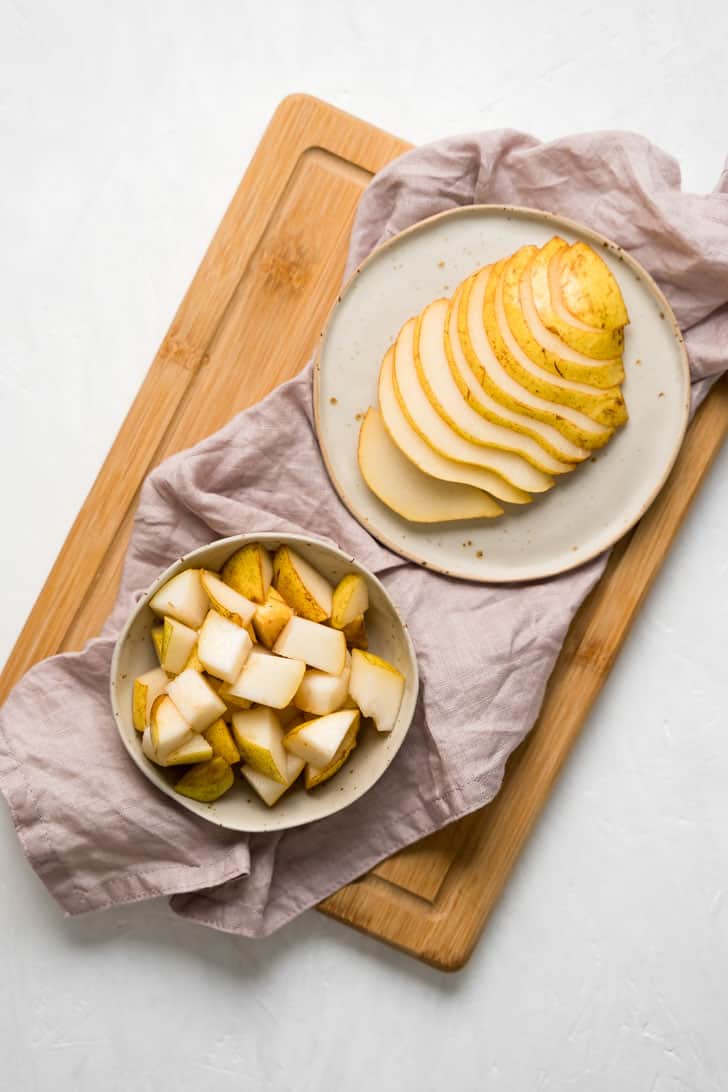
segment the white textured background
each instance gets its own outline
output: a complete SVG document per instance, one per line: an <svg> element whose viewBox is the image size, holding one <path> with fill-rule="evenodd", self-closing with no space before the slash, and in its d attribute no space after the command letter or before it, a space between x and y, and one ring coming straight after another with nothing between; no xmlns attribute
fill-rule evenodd
<svg viewBox="0 0 728 1092"><path fill-rule="evenodd" d="M728 632L728 449L700 498L472 961L460 976L444 977L312 913L266 943L244 943L180 923L159 903L66 922L26 866L5 810L0 810L0 1087L19 1092L167 1092L427 1091L448 1087L463 1092L724 1092L728 1085L728 728L725 705ZM514 126L548 139L580 128L637 128L679 157L687 189L712 189L728 151L727 8L723 2L522 0L520 4L282 0L278 3L0 0L0 480L2 487L0 662L7 655L210 238L277 102L290 91L308 90L415 142L474 128Z"/></svg>

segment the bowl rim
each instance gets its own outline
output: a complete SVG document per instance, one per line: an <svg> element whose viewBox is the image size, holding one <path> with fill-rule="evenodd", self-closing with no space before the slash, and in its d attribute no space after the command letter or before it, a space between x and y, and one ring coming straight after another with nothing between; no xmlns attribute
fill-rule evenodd
<svg viewBox="0 0 728 1092"><path fill-rule="evenodd" d="M176 804L213 825L242 833L257 833L291 829L328 818L353 804L379 781L396 757L412 725L420 688L418 663L408 625L378 577L348 552L325 538L293 532L268 531L233 535L215 539L184 554L165 568L136 602L115 642L109 672L109 695L116 728L122 744L137 768L149 782ZM123 724L130 721L131 714L122 710L117 694L120 658L130 632L139 616L159 589L177 573L196 567L195 562L212 549L229 546L232 552L251 542L260 542L264 544L315 546L329 552L333 557L360 572L366 580L376 586L391 610L402 637L411 675L412 687L406 689L395 727L399 725L401 718L405 721L400 737L387 754L387 761L372 780L363 779L363 784L355 790L352 796L341 803L337 803L338 795L332 798L332 807L323 814L295 821L275 822L275 807L269 809L270 823L251 827L223 821L214 809L214 803L206 805L177 794L144 756L140 747L133 747L122 729ZM134 737L139 735L135 728Z"/></svg>

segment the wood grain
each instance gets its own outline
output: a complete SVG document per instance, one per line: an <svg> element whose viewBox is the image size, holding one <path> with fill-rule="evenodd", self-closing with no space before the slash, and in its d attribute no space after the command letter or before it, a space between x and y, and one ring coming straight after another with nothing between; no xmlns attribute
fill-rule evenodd
<svg viewBox="0 0 728 1092"><path fill-rule="evenodd" d="M0 679L0 702L31 664L58 651L78 648L101 628L115 598L141 481L162 458L201 439L299 371L309 356L339 289L353 216L362 191L372 174L408 147L406 143L308 96L291 96L279 106L197 272L92 489L75 522ZM491 805L381 863L372 873L327 899L321 910L443 969L456 969L467 959L603 683L648 590L728 429L728 385L715 388L693 425L669 483L633 535L614 552L608 572L576 618L550 682L539 723L509 763L502 791ZM276 336L283 324L287 338Z"/></svg>

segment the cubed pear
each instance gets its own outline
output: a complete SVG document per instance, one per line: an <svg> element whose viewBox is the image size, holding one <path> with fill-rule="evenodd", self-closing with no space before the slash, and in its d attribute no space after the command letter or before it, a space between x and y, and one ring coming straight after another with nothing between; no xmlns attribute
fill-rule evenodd
<svg viewBox="0 0 728 1092"><path fill-rule="evenodd" d="M253 626L258 638L262 644L268 648L272 648L280 633L293 614L293 610L285 601L275 588L270 587L268 591L264 602L257 607L253 620Z"/></svg>
<svg viewBox="0 0 728 1092"><path fill-rule="evenodd" d="M178 620L168 617L164 621L162 647L162 666L168 674L175 675L183 671L194 649L197 639L197 632Z"/></svg>
<svg viewBox="0 0 728 1092"><path fill-rule="evenodd" d="M213 757L213 747L199 734L195 734L179 748L168 755L164 763L166 767L181 765L191 765L207 761Z"/></svg>
<svg viewBox="0 0 728 1092"><path fill-rule="evenodd" d="M336 587L333 594L332 603L331 625L337 629L343 629L366 612L369 605L367 584L363 576L357 573L350 573L345 575Z"/></svg>
<svg viewBox="0 0 728 1092"><path fill-rule="evenodd" d="M228 763L217 755L208 761L191 767L175 785L175 791L198 802L209 803L218 799L231 788L234 782L234 774Z"/></svg>
<svg viewBox="0 0 728 1092"><path fill-rule="evenodd" d="M204 738L210 745L214 754L221 757L231 765L238 763L241 757L227 724L222 719L218 719L208 728L203 733Z"/></svg>
<svg viewBox="0 0 728 1092"><path fill-rule="evenodd" d="M150 601L150 608L161 617L171 617L193 629L198 629L203 622L209 608L209 600L201 584L200 569L189 569L177 574L159 589Z"/></svg>
<svg viewBox="0 0 728 1092"><path fill-rule="evenodd" d="M152 707L150 717L151 743L159 761L163 763L169 754L183 745L193 734L190 726L166 693L156 699Z"/></svg>
<svg viewBox="0 0 728 1092"><path fill-rule="evenodd" d="M323 716L336 711L341 708L347 697L350 672L350 658L347 653L347 663L342 673L337 676L314 669L307 670L300 686L294 698L294 703L297 708L312 715Z"/></svg>
<svg viewBox="0 0 728 1092"><path fill-rule="evenodd" d="M278 655L303 661L310 666L334 675L340 675L344 669L346 661L346 641L342 631L294 615L288 622L275 643L272 650Z"/></svg>
<svg viewBox="0 0 728 1092"><path fill-rule="evenodd" d="M161 667L147 672L135 679L133 689L133 722L136 730L143 733L148 725L151 708L157 697L164 692L169 680L167 675Z"/></svg>
<svg viewBox="0 0 728 1092"><path fill-rule="evenodd" d="M236 743L243 759L256 770L271 779L285 785L287 774L287 761L286 752L283 746L283 731L276 713L272 709L261 706L247 711L236 712L233 716L233 730Z"/></svg>
<svg viewBox="0 0 728 1092"><path fill-rule="evenodd" d="M197 646L196 643L187 661L184 666L183 670L192 669L199 672L204 672L204 667L199 659L197 652Z"/></svg>
<svg viewBox="0 0 728 1092"><path fill-rule="evenodd" d="M238 698L244 698L255 703L280 710L291 703L305 673L306 666L303 661L276 656L267 650L256 647L251 652L238 678L226 691L226 700L231 702Z"/></svg>
<svg viewBox="0 0 728 1092"><path fill-rule="evenodd" d="M158 758L151 737L151 728L146 727L142 736L142 751L147 758L159 765L162 765Z"/></svg>
<svg viewBox="0 0 728 1092"><path fill-rule="evenodd" d="M212 609L206 617L199 632L197 654L206 671L226 682L233 682L239 675L252 647L250 638L246 630Z"/></svg>
<svg viewBox="0 0 728 1092"><path fill-rule="evenodd" d="M234 688L234 683L222 682L217 691L220 697L226 704L227 710L231 714L238 709L249 709L252 703L248 700L231 693L231 688Z"/></svg>
<svg viewBox="0 0 728 1092"><path fill-rule="evenodd" d="M358 710L341 710L325 716L308 721L291 729L284 737L284 745L287 750L317 767L326 767L336 759L341 749L349 742L351 737L355 738L358 731L360 717Z"/></svg>
<svg viewBox="0 0 728 1092"><path fill-rule="evenodd" d="M195 732L202 732L226 712L226 705L209 683L198 671L188 668L168 684L167 692L179 711Z"/></svg>
<svg viewBox="0 0 728 1092"><path fill-rule="evenodd" d="M162 658L163 641L164 629L164 625L162 624L152 627L150 633L157 657L157 658L161 666Z"/></svg>
<svg viewBox="0 0 728 1092"><path fill-rule="evenodd" d="M379 731L384 732L392 731L403 697L405 678L392 664L370 652L356 649L352 651L352 662L349 692L364 716L371 717Z"/></svg>
<svg viewBox="0 0 728 1092"><path fill-rule="evenodd" d="M216 611L233 622L240 626L247 626L252 620L256 607L254 603L224 582L215 574L205 570L201 570L201 582L212 606Z"/></svg>
<svg viewBox="0 0 728 1092"><path fill-rule="evenodd" d="M221 574L223 580L242 595L258 603L264 603L273 574L273 565L268 551L259 543L249 543L233 554L224 565Z"/></svg>
<svg viewBox="0 0 728 1092"><path fill-rule="evenodd" d="M312 566L287 546L281 546L276 553L273 562L273 584L284 599L301 617L317 622L322 622L331 617L333 590L331 584Z"/></svg>
<svg viewBox="0 0 728 1092"><path fill-rule="evenodd" d="M253 767L247 764L241 767L241 772L246 779L257 793L269 807L273 806L298 778L305 765L303 760L291 754L287 754L286 782L282 783L265 776Z"/></svg>

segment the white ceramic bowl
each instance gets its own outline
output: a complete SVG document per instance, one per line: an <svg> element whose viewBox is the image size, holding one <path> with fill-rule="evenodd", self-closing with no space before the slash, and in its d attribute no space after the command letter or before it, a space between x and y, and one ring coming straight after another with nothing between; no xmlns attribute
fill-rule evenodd
<svg viewBox="0 0 728 1092"><path fill-rule="evenodd" d="M352 803L373 786L396 756L412 720L418 692L417 661L407 628L379 580L340 549L301 536L264 533L228 537L193 551L166 568L139 603L119 637L112 658L110 681L111 703L120 737L130 756L143 774L175 803L216 824L235 831L256 832L287 829L329 816ZM357 746L338 775L309 793L302 788L302 779L272 808L268 808L237 772L234 787L214 804L201 804L175 793L173 786L183 770L158 768L141 751L141 737L132 724L133 679L158 665L150 634L151 629L159 620L147 605L154 594L167 580L184 569L202 567L218 571L228 558L245 543L259 541L273 551L280 545L289 545L334 584L347 572L356 571L366 578L370 605L366 618L370 649L394 664L405 675L406 683L398 718L392 733L380 734L368 726L361 731Z"/></svg>

